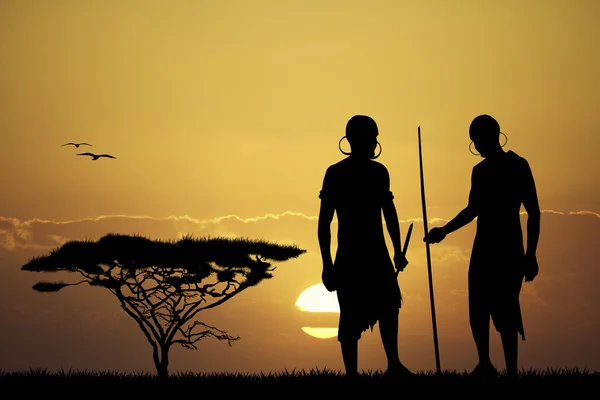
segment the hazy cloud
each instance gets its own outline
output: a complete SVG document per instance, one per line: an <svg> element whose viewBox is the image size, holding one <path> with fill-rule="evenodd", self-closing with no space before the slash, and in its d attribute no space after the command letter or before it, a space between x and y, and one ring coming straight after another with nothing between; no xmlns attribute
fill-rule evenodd
<svg viewBox="0 0 600 400"><path fill-rule="evenodd" d="M219 236L241 235L235 230L241 225L272 221L277 221L288 218L298 218L313 222L317 217L289 211L278 214L268 214L263 216L244 218L234 215L223 216L205 220L196 219L186 215L182 216L172 216L160 218L148 216L118 215L103 216L67 221L55 221L36 219L21 221L15 218L0 217L0 246L7 250L14 250L18 248L42 248L59 246L67 240L75 240L87 238L96 239L108 233L132 233L140 234L155 238L164 238L175 239L187 234Z"/></svg>
<svg viewBox="0 0 600 400"><path fill-rule="evenodd" d="M110 232L119 233L135 233L157 238L166 238L173 239L188 234L220 236L242 236L247 229L244 225L272 223L293 218L300 220L316 222L319 217L291 211L286 211L281 213L271 213L265 215L245 218L235 215L229 215L203 220L197 219L187 215L162 217L127 215L111 215L94 217L68 221L58 221L44 220L36 218L24 221L0 216L0 248L7 250L13 250L24 247L37 248L56 247L68 240L88 238L96 239ZM551 210L543 210L544 214L589 216L600 218L600 214L590 211L581 211L565 213ZM463 258L467 255L461 253L460 249L451 250L446 248L446 257L456 257ZM430 228L441 225L448 221L440 218L434 217L429 220ZM411 218L400 222L404 224L414 223L422 224L423 218Z"/></svg>

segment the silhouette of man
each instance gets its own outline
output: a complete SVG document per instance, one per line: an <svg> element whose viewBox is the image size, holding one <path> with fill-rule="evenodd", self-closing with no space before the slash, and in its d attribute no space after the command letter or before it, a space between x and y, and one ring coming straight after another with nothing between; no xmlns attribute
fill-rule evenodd
<svg viewBox="0 0 600 400"><path fill-rule="evenodd" d="M378 128L375 121L368 116L356 115L349 120L346 127L346 136L339 141L340 151L349 156L327 168L319 196L321 200L318 224L318 237L323 264L322 279L324 286L330 291L336 291L340 308L338 335L347 377L356 377L358 373L358 343L363 331L374 326L379 321L380 333L388 363L388 374L407 376L412 373L400 362L398 351L398 318L401 305L401 295L394 267L401 272L408 263L401 249L400 228L390 186L390 178L387 168L375 160L380 154L375 155L376 148L381 146L377 140ZM331 252L331 223L335 212L338 220L337 249L334 263ZM385 241L382 219L382 211L394 250L394 265L391 259ZM351 146L350 154L341 150L341 143L345 137Z"/></svg>
<svg viewBox="0 0 600 400"><path fill-rule="evenodd" d="M518 373L518 334L525 340L519 297L523 279L527 282L533 281L538 273L536 253L540 231L540 212L534 179L528 162L512 151L505 151L500 143L500 128L498 122L490 115L479 115L470 124L469 134L475 148L484 160L473 167L470 192L467 206L445 225L431 229L423 240L429 243L439 243L449 234L468 224L477 217L477 226L468 273L469 315L472 332L480 361L470 374L475 377L497 377L497 371L491 362L489 354L490 317L501 337L506 367L507 377L516 378ZM521 204L527 213L527 248L525 253L520 218Z"/></svg>

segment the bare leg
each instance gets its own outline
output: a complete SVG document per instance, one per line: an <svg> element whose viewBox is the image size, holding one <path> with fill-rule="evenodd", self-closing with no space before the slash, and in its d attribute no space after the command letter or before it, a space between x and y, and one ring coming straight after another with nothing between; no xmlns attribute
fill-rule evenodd
<svg viewBox="0 0 600 400"><path fill-rule="evenodd" d="M344 364L346 372L346 376L351 377L356 377L358 374L358 340L346 340L341 343L341 347Z"/></svg>
<svg viewBox="0 0 600 400"><path fill-rule="evenodd" d="M469 275L469 286L468 290L469 298L469 321L478 356L478 364L473 372L490 369L492 365L489 352L490 330L490 323L491 315L489 310L485 305L488 294L486 293L487 287L482 284L482 282L472 281L472 277Z"/></svg>
<svg viewBox="0 0 600 400"><path fill-rule="evenodd" d="M491 363L489 352L490 318L489 313L473 309L470 312L470 324L478 355L479 363L481 365L487 365Z"/></svg>
<svg viewBox="0 0 600 400"><path fill-rule="evenodd" d="M507 376L511 378L517 377L518 373L518 333L514 332L505 332L501 333L501 337L504 353L506 368Z"/></svg>
<svg viewBox="0 0 600 400"><path fill-rule="evenodd" d="M497 371L491 362L489 351L490 319L490 314L484 309L476 307L470 307L470 323L473 336L477 350L479 362L470 374L471 376L485 379L497 377Z"/></svg>
<svg viewBox="0 0 600 400"><path fill-rule="evenodd" d="M388 365L388 369L394 368L401 364L398 353L398 313L393 313L383 318L381 318L379 322L380 333L384 349L387 357Z"/></svg>
<svg viewBox="0 0 600 400"><path fill-rule="evenodd" d="M398 343L398 312L394 311L379 320L379 325L380 333L384 349L387 357L388 365L388 372L391 373L403 375L411 375L411 373L401 362L399 358Z"/></svg>

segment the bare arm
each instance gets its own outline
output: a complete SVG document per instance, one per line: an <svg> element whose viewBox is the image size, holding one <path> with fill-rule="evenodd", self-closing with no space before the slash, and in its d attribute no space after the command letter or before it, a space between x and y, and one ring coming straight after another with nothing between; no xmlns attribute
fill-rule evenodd
<svg viewBox="0 0 600 400"><path fill-rule="evenodd" d="M527 243L526 254L532 256L536 255L540 232L540 226L541 214L534 178L528 163L526 161L525 183L523 204L528 216L527 219Z"/></svg>
<svg viewBox="0 0 600 400"><path fill-rule="evenodd" d="M423 241L430 243L438 243L445 239L447 234L451 233L461 228L471 222L478 215L479 209L479 188L477 176L474 169L472 173L471 182L471 189L467 206L461 211L450 221L445 226L432 228L427 234Z"/></svg>
<svg viewBox="0 0 600 400"><path fill-rule="evenodd" d="M384 191L387 192L384 194L385 198L382 208L383 214L387 228L394 250L394 254L400 254L402 251L400 229L396 207L393 201L393 196L390 191L390 180L388 172L386 168L385 173Z"/></svg>
<svg viewBox="0 0 600 400"><path fill-rule="evenodd" d="M469 196L468 205L461 211L450 221L444 226L442 228L445 235L453 232L463 227L471 222L478 214L479 203L478 184L477 178L474 169L471 179L471 188Z"/></svg>
<svg viewBox="0 0 600 400"><path fill-rule="evenodd" d="M333 219L334 212L334 208L330 201L322 200L321 202L318 220L318 239L324 268L333 264L331 252L331 223Z"/></svg>
<svg viewBox="0 0 600 400"><path fill-rule="evenodd" d="M445 234L451 233L461 228L471 222L477 215L476 211L472 207L468 206L461 211L450 221L444 226L442 228Z"/></svg>
<svg viewBox="0 0 600 400"><path fill-rule="evenodd" d="M319 197L321 198L320 209L318 219L318 238L324 269L333 264L333 261L331 251L331 224L335 211L333 200L333 189L332 174L330 170L328 169L325 174L321 191Z"/></svg>
<svg viewBox="0 0 600 400"><path fill-rule="evenodd" d="M396 274L404 270L408 263L406 256L403 252L401 244L400 227L396 208L393 200L394 198L392 193L390 190L390 182L388 170L385 168L384 184L382 196L383 195L382 211L394 250L394 254L393 258L395 267L397 271Z"/></svg>
<svg viewBox="0 0 600 400"><path fill-rule="evenodd" d="M332 196L331 176L328 169L325 176L320 196L321 200L318 222L318 240L323 264L321 277L325 288L329 291L335 291L337 286L333 266L333 260L331 252L331 223L335 212L335 208Z"/></svg>
<svg viewBox="0 0 600 400"><path fill-rule="evenodd" d="M400 228L396 208L392 200L388 200L384 205L383 210L385 221L390 238L393 245L395 255L402 252L401 241Z"/></svg>

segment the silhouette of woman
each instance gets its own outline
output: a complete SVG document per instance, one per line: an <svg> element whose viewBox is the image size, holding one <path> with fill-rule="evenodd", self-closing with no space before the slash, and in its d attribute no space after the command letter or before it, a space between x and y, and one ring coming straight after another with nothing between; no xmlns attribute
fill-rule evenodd
<svg viewBox="0 0 600 400"><path fill-rule="evenodd" d="M469 133L474 147L484 159L473 168L470 193L467 206L453 219L444 226L431 229L424 241L434 244L442 241L446 235L463 227L477 217L477 228L470 260L468 276L469 308L470 323L478 354L479 362L472 372L474 376L495 377L498 373L489 358L489 331L490 317L501 337L508 377L516 377L518 372L518 334L525 340L524 330L519 300L523 277L528 282L533 280L538 272L536 253L540 228L540 212L534 179L528 162L512 151L505 151L500 143L501 132L498 122L490 115L480 115L471 122ZM520 218L521 204L528 214L527 225L527 250L525 254Z"/></svg>
<svg viewBox="0 0 600 400"><path fill-rule="evenodd" d="M394 267L402 271L408 263L401 249L400 230L397 214L390 188L390 178L387 168L375 160L381 152L381 146L377 140L378 128L374 120L368 116L356 115L349 120L346 127L346 136L339 141L340 151L349 156L327 168L319 196L321 200L318 224L318 237L323 264L322 280L328 291L336 291L340 308L338 335L347 376L354 377L358 372L358 343L363 331L374 326L379 321L380 333L388 363L388 373L407 375L412 374L401 362L398 355L398 318L401 305L401 295ZM331 223L335 212L338 222L337 248L334 264L331 252ZM385 241L382 218L382 211L395 252L393 265ZM345 137L352 148L349 154L341 150L341 145ZM379 154L374 155L378 144L380 149Z"/></svg>

